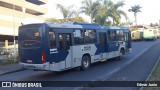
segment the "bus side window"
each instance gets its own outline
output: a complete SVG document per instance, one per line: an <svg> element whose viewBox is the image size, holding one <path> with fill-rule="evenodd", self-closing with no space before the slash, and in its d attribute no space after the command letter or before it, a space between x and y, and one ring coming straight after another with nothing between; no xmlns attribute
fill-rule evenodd
<svg viewBox="0 0 160 90"><path fill-rule="evenodd" d="M111 30L110 33L110 40L112 41L116 41L116 31L115 30Z"/></svg>
<svg viewBox="0 0 160 90"><path fill-rule="evenodd" d="M97 41L96 31L94 30L86 30L85 32L85 36L84 37L85 43L96 43Z"/></svg>
<svg viewBox="0 0 160 90"><path fill-rule="evenodd" d="M59 35L59 49L62 50L64 49L63 44L63 38L64 40L63 35Z"/></svg>
<svg viewBox="0 0 160 90"><path fill-rule="evenodd" d="M75 30L74 33L74 43L75 45L82 44L83 44L83 31L81 30Z"/></svg>
<svg viewBox="0 0 160 90"><path fill-rule="evenodd" d="M120 36L120 30L116 30L116 40L118 40L119 41L121 37Z"/></svg>
<svg viewBox="0 0 160 90"><path fill-rule="evenodd" d="M122 30L120 30L121 40L124 41L124 31Z"/></svg>
<svg viewBox="0 0 160 90"><path fill-rule="evenodd" d="M69 33L60 33L58 34L59 46L59 50L69 50L72 43L71 40L71 34Z"/></svg>
<svg viewBox="0 0 160 90"><path fill-rule="evenodd" d="M108 41L111 41L111 34L109 29L108 31L108 36L107 34L108 38Z"/></svg>
<svg viewBox="0 0 160 90"><path fill-rule="evenodd" d="M125 35L125 41L128 41L128 33L126 31L124 37ZM135 33L131 34L134 35L134 34Z"/></svg>
<svg viewBox="0 0 160 90"><path fill-rule="evenodd" d="M66 38L65 36L66 40L66 50L69 50L71 45L70 34L66 34Z"/></svg>
<svg viewBox="0 0 160 90"><path fill-rule="evenodd" d="M116 30L116 38L117 36L116 40L121 41L125 40L124 39L124 35L123 30Z"/></svg>
<svg viewBox="0 0 160 90"><path fill-rule="evenodd" d="M55 32L53 31L49 31L49 43L51 44L49 44L51 48L56 47Z"/></svg>

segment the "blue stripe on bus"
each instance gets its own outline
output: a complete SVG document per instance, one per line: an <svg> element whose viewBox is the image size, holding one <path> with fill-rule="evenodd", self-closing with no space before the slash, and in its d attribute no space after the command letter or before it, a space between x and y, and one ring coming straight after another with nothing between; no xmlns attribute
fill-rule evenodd
<svg viewBox="0 0 160 90"><path fill-rule="evenodd" d="M69 53L68 50L64 50L66 51L58 51L58 53L56 53L50 54L48 58L48 62L52 63L53 62L57 63L58 62L65 61Z"/></svg>

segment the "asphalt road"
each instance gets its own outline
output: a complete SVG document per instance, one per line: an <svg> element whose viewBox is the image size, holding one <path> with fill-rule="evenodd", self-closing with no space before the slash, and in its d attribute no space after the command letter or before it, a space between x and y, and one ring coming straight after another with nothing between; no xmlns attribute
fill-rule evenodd
<svg viewBox="0 0 160 90"><path fill-rule="evenodd" d="M147 76L150 72L157 60L159 55L160 55L160 51L158 48L159 46L155 43L159 43L160 45L160 40L155 40L157 41L147 41L133 42L132 45L132 53L127 55L122 59L124 60L119 60L113 59L106 62L101 63L103 62L92 64L91 67L87 71L83 71L73 70L75 69L65 71L58 73L42 71L35 71L29 70L17 72L1 76L0 77L0 81L87 81L106 80L114 81L121 80L145 80ZM152 67L149 69L144 73L140 76L136 76L132 75L133 73L131 72L132 70L136 72L134 73L139 73L135 71L139 70L139 68L136 68L138 63L142 63L139 65L142 65L141 71L143 71L144 67ZM72 89L74 88L69 88L64 87L60 88L46 88L49 90L53 90L62 89L60 90L69 89L67 90ZM16 89L14 90L21 89L20 90L24 89L29 90L26 88L7 88L7 90L12 89L10 90ZM40 90L44 88L32 88L35 90L35 89ZM125 73L127 77L123 78ZM149 49L149 51L148 52L148 48L155 48L153 49ZM149 61L147 62L143 61L145 60ZM154 59L153 62L150 60ZM5 88L0 88L0 90L3 89ZM97 90L97 88L93 88L96 90ZM145 63L147 64L142 64ZM140 78L135 78L138 77ZM116 90L118 89L113 89Z"/></svg>
<svg viewBox="0 0 160 90"><path fill-rule="evenodd" d="M145 53L138 57L137 58L136 60L130 63L125 67L124 67L115 73L111 75L110 76L105 78L104 81L145 81L150 74L152 70L157 62L158 59L160 59L160 44L158 43L156 44L155 44L150 48ZM104 87L99 88L95 87L96 88L87 88L83 90L100 90L98 89L103 90L138 90L142 87L108 87L102 88ZM99 84L101 84L100 82Z"/></svg>

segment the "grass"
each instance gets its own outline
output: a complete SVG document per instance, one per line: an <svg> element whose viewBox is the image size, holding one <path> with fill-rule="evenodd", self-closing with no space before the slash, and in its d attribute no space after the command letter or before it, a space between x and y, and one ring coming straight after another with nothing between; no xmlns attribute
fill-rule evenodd
<svg viewBox="0 0 160 90"><path fill-rule="evenodd" d="M155 68L151 75L147 81L160 81L160 61L159 59L158 63ZM160 90L160 87L144 87L144 89L142 90Z"/></svg>
<svg viewBox="0 0 160 90"><path fill-rule="evenodd" d="M2 62L0 62L0 66L5 65L7 65L16 63L18 63L13 61L15 60L6 60Z"/></svg>

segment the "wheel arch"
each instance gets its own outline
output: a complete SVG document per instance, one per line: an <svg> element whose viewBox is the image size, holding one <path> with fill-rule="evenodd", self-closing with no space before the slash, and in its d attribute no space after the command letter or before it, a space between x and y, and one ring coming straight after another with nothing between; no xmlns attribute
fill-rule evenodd
<svg viewBox="0 0 160 90"><path fill-rule="evenodd" d="M122 51L122 54L125 55L125 48L123 47L121 47L120 52Z"/></svg>
<svg viewBox="0 0 160 90"><path fill-rule="evenodd" d="M85 53L84 55L83 53L82 59L84 56L88 56L90 59L91 61L91 55L89 53Z"/></svg>

